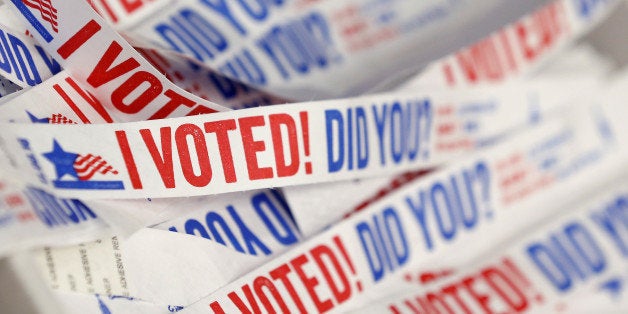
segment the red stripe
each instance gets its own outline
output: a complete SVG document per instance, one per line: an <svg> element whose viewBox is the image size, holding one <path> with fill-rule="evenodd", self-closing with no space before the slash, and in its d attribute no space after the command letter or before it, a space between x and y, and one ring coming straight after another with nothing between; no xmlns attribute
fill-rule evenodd
<svg viewBox="0 0 628 314"><path fill-rule="evenodd" d="M43 0L43 4L44 3L50 7L52 11L56 13L57 11L52 4L51 0Z"/></svg>
<svg viewBox="0 0 628 314"><path fill-rule="evenodd" d="M119 173L101 157L91 154L85 155L79 155L74 164L74 168L77 173L78 178L83 181L91 179L96 173L106 174L110 172L113 174Z"/></svg>
<svg viewBox="0 0 628 314"><path fill-rule="evenodd" d="M56 21L57 18L56 9L39 1L37 1L37 3L40 9L40 11L44 13L48 16Z"/></svg>
<svg viewBox="0 0 628 314"><path fill-rule="evenodd" d="M46 21L50 23L54 31L58 31L57 26L58 24L56 20L57 19L56 10L49 1L45 3L40 0L34 0L35 2L30 1L32 0L23 0L24 4L40 12L40 16Z"/></svg>
<svg viewBox="0 0 628 314"><path fill-rule="evenodd" d="M79 157L75 160L74 165L77 166L81 166L85 161L90 159L94 157L92 154L88 154L86 155L79 155Z"/></svg>
<svg viewBox="0 0 628 314"><path fill-rule="evenodd" d="M93 155L88 155L88 157L86 157L80 160L78 159L75 161L74 166L77 171L83 171L92 163L100 160L100 157L92 156Z"/></svg>
<svg viewBox="0 0 628 314"><path fill-rule="evenodd" d="M88 169L90 170L86 171L82 171L81 173L78 173L79 179L84 180L88 180L94 176L101 168L103 168L106 163L105 161L101 161L94 166Z"/></svg>
<svg viewBox="0 0 628 314"><path fill-rule="evenodd" d="M57 11L52 4L50 0L23 0L23 3L29 5L29 3L33 4L32 3L31 1L35 1L37 5L44 7L51 13L56 13Z"/></svg>
<svg viewBox="0 0 628 314"><path fill-rule="evenodd" d="M109 172L111 172L113 174L118 174L118 173L115 169L114 170L112 166L108 165L107 166L104 170L103 169L101 173L105 174Z"/></svg>
<svg viewBox="0 0 628 314"><path fill-rule="evenodd" d="M89 159L85 165L77 165L75 162L75 168L77 171L78 172L86 171L91 166L95 163L98 162L102 159L100 156L96 156L96 157Z"/></svg>
<svg viewBox="0 0 628 314"><path fill-rule="evenodd" d="M54 14L49 6L46 6L45 4L38 0L30 1L32 0L23 0L23 3L32 8L38 10L42 12L44 12L49 15L53 15Z"/></svg>
<svg viewBox="0 0 628 314"><path fill-rule="evenodd" d="M34 9L39 11L40 12L40 16L46 21L50 23L53 28L54 30L58 24L56 20L56 15L55 15L50 12L43 9L39 6L29 5L30 6Z"/></svg>
<svg viewBox="0 0 628 314"><path fill-rule="evenodd" d="M88 180L93 177L96 173L100 173L104 174L107 173L110 167L111 166L107 165L106 161L102 160L99 161L95 159L90 162L90 164L83 169L78 170L77 172L77 176L78 176L80 180Z"/></svg>

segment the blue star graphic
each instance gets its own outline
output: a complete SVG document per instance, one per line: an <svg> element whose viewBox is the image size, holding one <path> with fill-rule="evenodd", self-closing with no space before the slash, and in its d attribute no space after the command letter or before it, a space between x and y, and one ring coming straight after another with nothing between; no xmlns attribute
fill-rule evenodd
<svg viewBox="0 0 628 314"><path fill-rule="evenodd" d="M79 154L67 152L63 150L63 149L57 141L58 140L53 140L53 150L50 152L42 154L44 157L54 164L57 176L57 179L61 179L66 173L78 179L78 176L74 167L74 163Z"/></svg>
<svg viewBox="0 0 628 314"><path fill-rule="evenodd" d="M26 112L29 117L31 121L31 122L36 123L49 123L49 118L38 118L28 111L26 111Z"/></svg>

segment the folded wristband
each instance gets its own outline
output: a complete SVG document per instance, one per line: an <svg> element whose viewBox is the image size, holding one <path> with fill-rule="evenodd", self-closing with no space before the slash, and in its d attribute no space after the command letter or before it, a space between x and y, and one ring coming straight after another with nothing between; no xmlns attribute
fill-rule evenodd
<svg viewBox="0 0 628 314"><path fill-rule="evenodd" d="M621 291L622 274L625 265L626 240L621 236L626 230L620 217L628 210L628 192L625 179L622 178L604 186L604 192L584 202L574 200L570 206L562 209L562 214L543 225L530 228L509 242L494 249L492 253L472 265L454 270L455 275L441 280L435 284L422 284L414 281L415 287L399 296L385 297L361 309L356 313L413 313L420 311L440 310L452 313L463 312L494 312L513 311L518 313L539 312L587 311L593 310L618 311L626 304L617 297ZM587 304L598 295L603 303Z"/></svg>
<svg viewBox="0 0 628 314"><path fill-rule="evenodd" d="M225 111L229 109L211 102L183 90L168 80L152 66L99 16L90 8L86 1L65 1L55 3L57 12L56 19L28 6L21 1L13 0L11 5L23 19L31 32L48 53L64 67L70 74L104 103L106 108L116 121L132 121ZM73 12L83 12L79 16Z"/></svg>
<svg viewBox="0 0 628 314"><path fill-rule="evenodd" d="M603 21L610 14L617 3L612 1L606 2L589 3L580 1L552 1L552 2L493 33L479 41L432 63L425 70L403 84L401 90L420 87L426 88L438 86L465 87L487 85L524 78L556 55L567 46L573 43Z"/></svg>
<svg viewBox="0 0 628 314"><path fill-rule="evenodd" d="M485 250L491 246L483 240L489 233L503 239L525 226L523 219L531 224L547 218L553 212L538 210L545 200L572 193L575 186L587 186L590 175L603 167L615 171L624 160L624 156L612 154L604 140L598 142L593 134L598 134L595 119L585 112L544 124L474 157L462 161L408 185L373 204L359 213L319 234L290 251L186 309L193 313L226 313L259 307L267 310L309 311L344 310L359 306L370 299L369 294L380 295L405 287L397 285L404 270L429 265L443 259L441 254L462 250L469 253L474 249ZM474 254L461 254L449 263L468 261ZM582 121L574 116L587 117Z"/></svg>
<svg viewBox="0 0 628 314"><path fill-rule="evenodd" d="M4 170L22 173L20 178L29 183L47 187L59 196L85 198L132 198L204 195L271 187L369 177L402 170L433 167L464 151L482 145L464 131L479 126L482 114L474 114L480 119L467 123L458 119L456 107L473 112L489 112L486 122L487 132L507 129L513 122L530 119L529 110L523 106L496 106L491 97L481 104L465 101L482 97L480 93L433 93L428 97L393 94L315 103L304 103L247 109L225 113L150 121L116 124L58 126L42 124L5 124L1 136L3 140ZM459 137L447 139L453 129L463 129ZM525 101L524 97L516 97L513 101ZM24 111L21 116L26 120L28 112ZM517 114L513 110L524 111Z"/></svg>

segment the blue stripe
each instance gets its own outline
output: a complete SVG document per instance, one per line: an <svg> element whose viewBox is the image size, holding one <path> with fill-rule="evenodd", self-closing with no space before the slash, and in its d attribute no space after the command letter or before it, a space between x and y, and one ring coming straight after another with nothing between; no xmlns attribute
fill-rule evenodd
<svg viewBox="0 0 628 314"><path fill-rule="evenodd" d="M51 42L54 38L32 13L21 0L10 0L22 14L35 29L44 39L47 43Z"/></svg>
<svg viewBox="0 0 628 314"><path fill-rule="evenodd" d="M102 190L119 190L124 189L124 185L122 181L70 181L54 180L53 183L54 187L62 189L79 189Z"/></svg>

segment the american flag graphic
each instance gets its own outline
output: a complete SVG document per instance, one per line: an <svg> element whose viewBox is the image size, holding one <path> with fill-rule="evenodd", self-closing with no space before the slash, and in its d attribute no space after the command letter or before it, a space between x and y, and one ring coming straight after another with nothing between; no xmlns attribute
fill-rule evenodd
<svg viewBox="0 0 628 314"><path fill-rule="evenodd" d="M78 123L68 118L61 114L53 114L49 119L49 123L52 124L76 124Z"/></svg>
<svg viewBox="0 0 628 314"><path fill-rule="evenodd" d="M92 178L96 173L105 174L110 173L115 174L119 173L100 156L91 154L86 155L79 155L74 162L73 166L75 170L79 180L86 181Z"/></svg>
<svg viewBox="0 0 628 314"><path fill-rule="evenodd" d="M31 8L39 11L41 16L43 20L49 22L54 32L58 32L57 14L57 10L53 6L50 0L21 0L25 5Z"/></svg>
<svg viewBox="0 0 628 314"><path fill-rule="evenodd" d="M103 180L93 179L94 176L103 175L118 175L118 171L114 169L111 165L100 156L92 153L84 154L80 154L70 151L66 151L56 139L53 139L53 146L51 151L42 154L42 156L53 164L56 177L52 182L56 188L67 189L90 189L101 190L105 189L109 190L113 189L117 190L124 189L124 182L119 180Z"/></svg>

